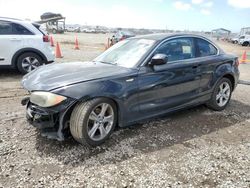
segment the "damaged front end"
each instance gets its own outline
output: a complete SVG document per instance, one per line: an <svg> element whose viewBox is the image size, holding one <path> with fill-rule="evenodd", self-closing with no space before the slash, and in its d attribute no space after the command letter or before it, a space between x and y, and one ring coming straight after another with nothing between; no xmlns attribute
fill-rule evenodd
<svg viewBox="0 0 250 188"><path fill-rule="evenodd" d="M42 107L38 105L31 102L30 97L25 97L21 102L22 105L26 105L26 117L28 122L35 127L41 130L42 135L51 139L55 139L59 141L63 141L66 137L70 135L69 130L69 122L71 113L75 104L76 104L76 100L74 99L68 98L60 103L54 106L50 107Z"/></svg>

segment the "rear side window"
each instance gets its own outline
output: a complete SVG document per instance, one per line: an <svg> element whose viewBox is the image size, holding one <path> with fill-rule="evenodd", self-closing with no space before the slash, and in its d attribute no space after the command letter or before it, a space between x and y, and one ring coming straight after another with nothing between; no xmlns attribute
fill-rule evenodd
<svg viewBox="0 0 250 188"><path fill-rule="evenodd" d="M11 35L12 33L12 24L9 22L0 21L0 35Z"/></svg>
<svg viewBox="0 0 250 188"><path fill-rule="evenodd" d="M215 55L217 54L217 50L212 44L205 40L198 38L196 38L197 49L196 52L196 57L203 57Z"/></svg>
<svg viewBox="0 0 250 188"><path fill-rule="evenodd" d="M16 35L32 35L34 34L23 26L18 24L13 23L13 28L12 26L13 30L13 34Z"/></svg>
<svg viewBox="0 0 250 188"><path fill-rule="evenodd" d="M194 52L193 39L191 38L178 38L180 39L175 39L168 41L160 46L156 51L155 53L159 53L164 54L168 56L168 60L169 62L174 61L189 59L194 58Z"/></svg>

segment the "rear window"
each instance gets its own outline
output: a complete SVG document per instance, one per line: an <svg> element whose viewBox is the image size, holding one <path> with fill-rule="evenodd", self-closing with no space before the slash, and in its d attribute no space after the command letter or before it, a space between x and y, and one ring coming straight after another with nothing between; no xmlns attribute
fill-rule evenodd
<svg viewBox="0 0 250 188"><path fill-rule="evenodd" d="M215 55L217 54L217 50L212 44L205 40L198 38L196 38L197 49L196 53L196 57L203 57Z"/></svg>
<svg viewBox="0 0 250 188"><path fill-rule="evenodd" d="M36 23L31 24L38 29L43 35L47 35L47 32L44 30L43 29L41 25Z"/></svg>

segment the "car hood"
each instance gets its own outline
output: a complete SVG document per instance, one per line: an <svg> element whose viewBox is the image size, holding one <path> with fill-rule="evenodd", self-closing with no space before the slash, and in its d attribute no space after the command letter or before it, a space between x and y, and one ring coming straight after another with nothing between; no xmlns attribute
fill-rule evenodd
<svg viewBox="0 0 250 188"><path fill-rule="evenodd" d="M43 66L31 72L23 77L22 84L24 88L30 91L36 91L40 90L45 91L50 91L54 89L82 82L84 82L103 78L107 78L123 74L128 74L133 70L131 69L113 65L96 62L72 62L70 63L54 63L49 65Z"/></svg>

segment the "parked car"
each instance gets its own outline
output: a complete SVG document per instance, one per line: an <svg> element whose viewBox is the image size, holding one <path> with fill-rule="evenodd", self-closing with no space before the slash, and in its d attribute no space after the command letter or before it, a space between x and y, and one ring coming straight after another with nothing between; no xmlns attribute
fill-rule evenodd
<svg viewBox="0 0 250 188"><path fill-rule="evenodd" d="M131 32L127 31L119 31L115 33L112 38L112 43L114 44L120 41L128 38L133 37L136 35Z"/></svg>
<svg viewBox="0 0 250 188"><path fill-rule="evenodd" d="M83 28L79 31L86 33L96 33L96 30L94 29L87 28Z"/></svg>
<svg viewBox="0 0 250 188"><path fill-rule="evenodd" d="M238 36L231 38L231 40L230 41L235 44L238 44L239 42L239 40L240 36Z"/></svg>
<svg viewBox="0 0 250 188"><path fill-rule="evenodd" d="M42 65L50 63L54 61L54 53L50 46L49 36L41 29L39 24L29 22L16 19L6 18L0 17L0 65L14 67L12 68L17 68L20 72L25 74Z"/></svg>
<svg viewBox="0 0 250 188"><path fill-rule="evenodd" d="M31 93L30 97L23 99L21 104L26 105L28 121L36 127L43 130L43 135L60 140L64 139L69 132L79 143L95 146L104 142L111 134L116 126L124 127L141 121L185 108L203 104L217 111L225 109L229 102L233 91L238 83L239 73L238 67L239 63L237 57L227 54L213 42L201 36L185 34L179 35L172 35L159 34L136 37L124 40L118 43L90 62L81 62L54 64L42 67L24 76L22 83L23 87Z"/></svg>
<svg viewBox="0 0 250 188"><path fill-rule="evenodd" d="M65 32L80 32L80 27L78 26L66 26L65 30L67 31Z"/></svg>
<svg viewBox="0 0 250 188"><path fill-rule="evenodd" d="M248 46L249 44L250 39L250 35L244 35L240 37L239 40L239 44L243 46Z"/></svg>
<svg viewBox="0 0 250 188"><path fill-rule="evenodd" d="M40 16L41 20L44 20L57 17L62 17L62 15L57 13L47 12L45 13Z"/></svg>
<svg viewBox="0 0 250 188"><path fill-rule="evenodd" d="M63 21L50 21L46 23L46 31L50 33L57 34L57 33L61 34L64 33L65 30Z"/></svg>

